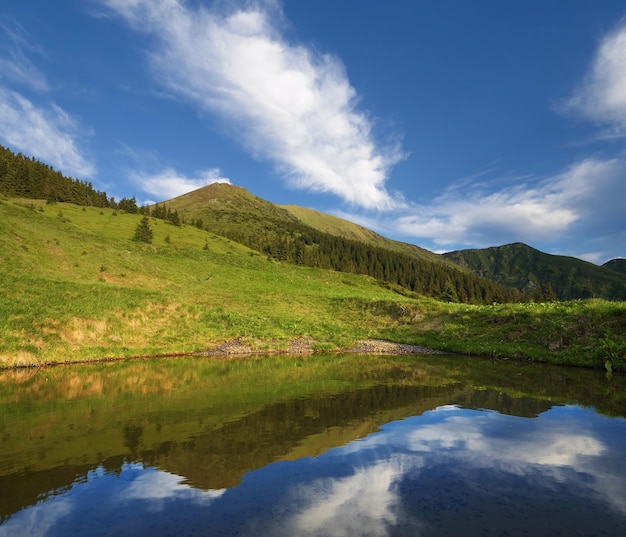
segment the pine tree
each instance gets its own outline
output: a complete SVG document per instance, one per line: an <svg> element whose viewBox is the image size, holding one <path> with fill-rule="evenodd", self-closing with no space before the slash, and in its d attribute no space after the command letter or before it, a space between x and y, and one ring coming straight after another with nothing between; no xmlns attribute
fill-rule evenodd
<svg viewBox="0 0 626 537"><path fill-rule="evenodd" d="M167 220L171 223L176 226L180 226L181 224L180 218L179 214L177 210L171 211L168 207L167 214Z"/></svg>
<svg viewBox="0 0 626 537"><path fill-rule="evenodd" d="M556 295L550 282L549 281L546 285L544 293L544 301L549 302L553 302L558 301L558 299Z"/></svg>
<svg viewBox="0 0 626 537"><path fill-rule="evenodd" d="M118 204L120 209L129 213L134 214L138 213L138 209L135 196L129 199L127 198L122 198Z"/></svg>
<svg viewBox="0 0 626 537"><path fill-rule="evenodd" d="M148 217L144 216L140 222L136 227L133 239L134 241L143 242L151 244L153 239L153 231L150 226Z"/></svg>

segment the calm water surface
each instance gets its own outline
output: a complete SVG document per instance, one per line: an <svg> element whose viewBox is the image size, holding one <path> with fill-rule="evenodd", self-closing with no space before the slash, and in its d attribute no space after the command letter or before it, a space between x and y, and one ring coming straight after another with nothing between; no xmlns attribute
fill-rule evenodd
<svg viewBox="0 0 626 537"><path fill-rule="evenodd" d="M596 372L454 357L319 356L302 358L278 357L239 360L197 359L148 361L0 373L0 536L371 536L564 536L589 535L626 536L626 378Z"/></svg>

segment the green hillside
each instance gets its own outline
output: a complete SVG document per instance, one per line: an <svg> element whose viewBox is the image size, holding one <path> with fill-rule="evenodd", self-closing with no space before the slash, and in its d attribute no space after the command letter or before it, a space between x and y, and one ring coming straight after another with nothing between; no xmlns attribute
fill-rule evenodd
<svg viewBox="0 0 626 537"><path fill-rule="evenodd" d="M407 253L423 259L438 263L446 260L439 255L415 245L392 240L382 236L375 232L350 221L311 209L293 205L283 205L287 210L301 222L313 228L328 234L384 248L401 253Z"/></svg>
<svg viewBox="0 0 626 537"><path fill-rule="evenodd" d="M394 248L344 237L353 227L319 215L309 224L290 212L231 185L213 185L152 208L137 208L134 198L115 201L86 183L65 177L33 159L0 151L0 367L32 366L53 363L156 355L306 352L349 349L370 353L390 348L371 339L430 347L441 351L599 367L624 368L626 303L593 300L558 303L503 303L503 287L444 262L435 262ZM57 195L32 200L35 194L56 185L73 203L58 202ZM602 269L619 279L618 272Z"/></svg>
<svg viewBox="0 0 626 537"><path fill-rule="evenodd" d="M616 258L618 259L613 259L603 265L603 267L626 275L626 259L620 258Z"/></svg>
<svg viewBox="0 0 626 537"><path fill-rule="evenodd" d="M299 265L370 276L405 294L429 296L446 301L473 303L513 302L522 300L522 295L516 291L461 269L439 256L420 248L386 239L359 226L331 216L292 207L288 210L257 197L242 188L226 184L212 184L148 209L153 216L157 210L163 216L165 211L176 212L183 222L228 238L276 260Z"/></svg>
<svg viewBox="0 0 626 537"><path fill-rule="evenodd" d="M141 216L114 210L28 200L0 201L0 279L1 285L0 318L0 365L32 364L49 360L66 360L149 354L193 352L213 348L225 340L235 338L257 350L286 349L293 338L314 339L313 348L350 346L359 338L383 335L380 331L396 323L403 299L371 278L276 262L235 242L191 226L175 226L158 219L149 218L155 236L151 245L131 240Z"/></svg>
<svg viewBox="0 0 626 537"><path fill-rule="evenodd" d="M203 216L207 218L205 225L213 225L217 231L228 231L239 222L275 222L294 223L298 220L286 210L259 197L252 194L244 188L224 183L214 183L164 202L169 207L178 210L182 217L188 220L195 218L194 222Z"/></svg>
<svg viewBox="0 0 626 537"><path fill-rule="evenodd" d="M515 243L508 245L483 249L472 249L450 252L442 255L463 267L467 267L477 274L516 289L530 296L539 296L540 300L553 293L559 299L563 300L591 298L603 298L613 300L626 300L626 277L606 267L601 267L577 258L547 254L521 243Z"/></svg>
<svg viewBox="0 0 626 537"><path fill-rule="evenodd" d="M0 367L148 355L195 353L223 349L223 353L333 350L355 348L362 339L378 339L425 346L446 351L585 365L600 366L608 355L619 368L624 354L623 327L626 323L626 303L589 302L554 304L508 304L484 306L440 302L426 297L406 297L388 288L371 277L278 262L230 240L189 225L176 226L160 219L148 218L153 234L152 245L131 240L142 216L108 208L97 208L30 200L0 200Z"/></svg>
<svg viewBox="0 0 626 537"><path fill-rule="evenodd" d="M241 187L223 183L214 183L165 202L162 204L178 212L184 220L197 225L199 218L201 226L217 233L236 236L241 235L241 229L250 224L249 233L282 231L289 233L312 229L332 236L408 254L437 263L443 262L441 256L414 245L391 240L355 223L314 210L294 205L277 205L258 197Z"/></svg>

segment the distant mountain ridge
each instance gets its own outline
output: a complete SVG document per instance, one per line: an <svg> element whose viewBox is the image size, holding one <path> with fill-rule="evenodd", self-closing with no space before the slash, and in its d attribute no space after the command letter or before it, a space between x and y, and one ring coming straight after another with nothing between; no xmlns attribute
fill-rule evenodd
<svg viewBox="0 0 626 537"><path fill-rule="evenodd" d="M402 253L406 253L438 263L442 262L441 256L415 245L392 240L364 227L350 221L311 209L294 205L276 205L255 195L244 188L225 183L214 183L164 202L167 207L178 211L183 218L190 219L195 223L200 219L203 226L214 232L238 235L235 229L241 228L244 221L252 226L246 230L251 233L255 227L268 231L274 226L281 227L303 227L352 241L360 242Z"/></svg>
<svg viewBox="0 0 626 537"><path fill-rule="evenodd" d="M622 258L617 258L609 261L602 266L605 268L624 274L626 274L626 259Z"/></svg>
<svg viewBox="0 0 626 537"><path fill-rule="evenodd" d="M572 257L547 254L520 242L506 245L481 249L469 249L449 252L442 255L447 258L479 275L518 290L530 296L539 295L542 299L547 294L554 293L559 300L594 298L603 298L613 300L626 300L626 275L610 268L614 266L621 268L623 264L610 262L603 267Z"/></svg>
<svg viewBox="0 0 626 537"><path fill-rule="evenodd" d="M391 240L358 225L336 217L301 207L276 205L252 194L243 188L217 182L162 203L170 211L176 211L182 221L228 238L279 261L337 271L367 275L385 283L401 293L431 296L440 300L481 303L521 301L525 298L517 291L476 275L455 265L439 255L419 247Z"/></svg>
<svg viewBox="0 0 626 537"><path fill-rule="evenodd" d="M295 205L281 205L300 221L320 231L351 240L359 241L377 246L385 247L398 252L407 253L428 259L435 262L441 262L441 256L430 251L413 244L392 240L358 224L319 211Z"/></svg>
<svg viewBox="0 0 626 537"><path fill-rule="evenodd" d="M442 300L475 303L503 302L536 299L604 298L614 300L626 300L626 259L613 259L601 267L575 258L547 254L521 243L478 250L462 250L439 255L418 246L386 238L355 223L317 211L293 205L277 205L252 194L244 188L224 183L214 183L152 207L137 208L134 198L117 201L98 191L89 183L66 177L45 164L0 146L0 195L35 199L117 209L127 212L146 212L175 224L188 224L221 235L277 260L295 264L368 275L403 293L423 294Z"/></svg>

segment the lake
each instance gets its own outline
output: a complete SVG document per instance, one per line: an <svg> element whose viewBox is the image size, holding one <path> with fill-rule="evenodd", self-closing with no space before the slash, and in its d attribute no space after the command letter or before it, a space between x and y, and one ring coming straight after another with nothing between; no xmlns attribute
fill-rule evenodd
<svg viewBox="0 0 626 537"><path fill-rule="evenodd" d="M626 536L626 377L599 372L465 357L421 356L316 355L300 357L208 358L160 359L0 372L0 536L151 536L569 536Z"/></svg>

